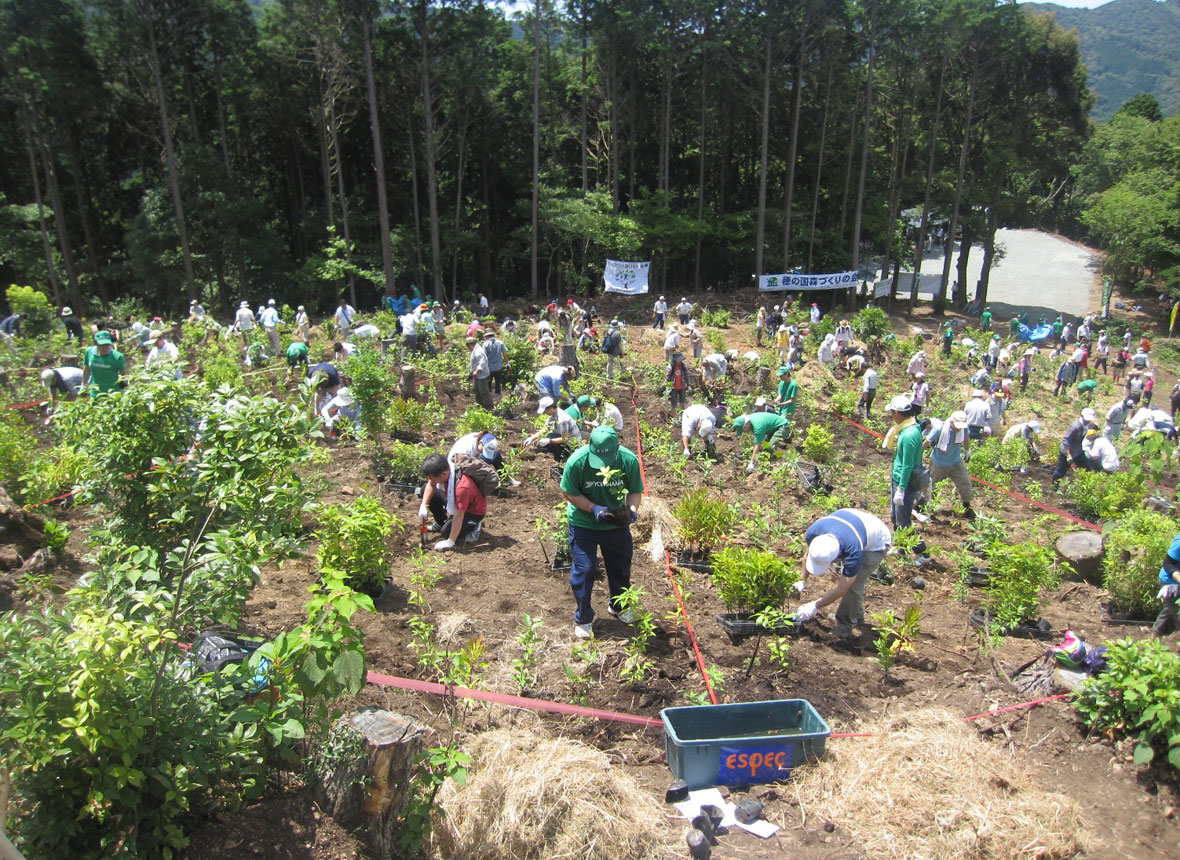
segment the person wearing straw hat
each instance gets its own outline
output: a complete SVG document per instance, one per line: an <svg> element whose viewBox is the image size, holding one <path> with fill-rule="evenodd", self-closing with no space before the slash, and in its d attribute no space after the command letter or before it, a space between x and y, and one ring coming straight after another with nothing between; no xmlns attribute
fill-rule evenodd
<svg viewBox="0 0 1180 860"><path fill-rule="evenodd" d="M190 322L202 319L206 316L206 311L197 299L191 299L189 306L189 320Z"/></svg>
<svg viewBox="0 0 1180 860"><path fill-rule="evenodd" d="M945 422L933 421L925 439L932 446L929 471L931 486L935 486L939 481L949 478L957 491L965 508L964 515L969 521L976 517L972 508L973 490L965 461L969 458L969 442L967 430L967 416L964 410L955 411Z"/></svg>
<svg viewBox="0 0 1180 860"><path fill-rule="evenodd" d="M699 362L702 356L703 350L703 333L696 319L689 321L688 328L688 332L693 358Z"/></svg>
<svg viewBox="0 0 1180 860"><path fill-rule="evenodd" d="M1089 425L1097 422L1097 416L1094 409L1088 407L1082 410L1080 417L1071 424L1060 443L1058 461L1052 476L1054 483L1058 482L1069 472L1070 468L1075 466L1079 469L1089 469L1089 462L1084 450L1083 442Z"/></svg>
<svg viewBox="0 0 1180 860"><path fill-rule="evenodd" d="M820 609L839 600L832 634L841 639L849 639L856 628L864 624L863 612L864 596L868 578L876 571L887 554L892 543L892 534L888 526L873 514L855 508L844 508L820 518L807 529L804 536L807 546L802 563L805 575L822 576L838 561L842 562L837 584L822 596L797 608L793 618L798 624L812 620Z"/></svg>
<svg viewBox="0 0 1180 860"><path fill-rule="evenodd" d="M841 319L834 332L838 352L842 354L843 350L853 341L853 332L847 319Z"/></svg>
<svg viewBox="0 0 1180 860"><path fill-rule="evenodd" d="M686 298L682 297L675 309L677 313L679 321L681 325L688 325L693 307L692 303L688 302Z"/></svg>
<svg viewBox="0 0 1180 860"><path fill-rule="evenodd" d="M82 345L84 339L83 330L80 319L74 313L71 307L66 306L61 309L60 315L66 331L67 343L76 337L79 346Z"/></svg>
<svg viewBox="0 0 1180 860"><path fill-rule="evenodd" d="M671 361L673 353L677 352L681 338L683 333L678 326L669 326L667 330L663 345L665 357L665 361Z"/></svg>
<svg viewBox="0 0 1180 860"><path fill-rule="evenodd" d="M608 584L608 613L629 625L634 620L632 614L619 605L619 596L631 586L631 568L634 546L629 526L636 521L645 488L637 456L620 444L617 432L611 426L600 426L591 433L590 443L572 454L563 471L560 487L567 504L568 531L572 562L569 582L575 599L574 634L579 640L593 637L592 588L597 565L597 555L601 551Z"/></svg>
<svg viewBox="0 0 1180 860"><path fill-rule="evenodd" d="M85 350L82 388L88 388L91 399L100 394L118 392L121 388L120 376L126 369L126 362L123 354L113 347L113 339L109 331L101 330L93 335L94 345Z"/></svg>

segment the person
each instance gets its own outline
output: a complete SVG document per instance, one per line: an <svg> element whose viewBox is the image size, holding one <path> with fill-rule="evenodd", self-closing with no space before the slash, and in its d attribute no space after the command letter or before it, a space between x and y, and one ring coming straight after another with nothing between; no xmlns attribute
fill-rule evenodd
<svg viewBox="0 0 1180 860"><path fill-rule="evenodd" d="M945 327L942 334L941 345L942 355L945 357L950 357L953 343L953 330L949 321Z"/></svg>
<svg viewBox="0 0 1180 860"><path fill-rule="evenodd" d="M1118 401L1107 410L1105 432L1112 441L1117 441L1120 437L1127 418L1135 408L1136 404L1132 398L1126 398Z"/></svg>
<svg viewBox="0 0 1180 860"><path fill-rule="evenodd" d="M1129 352L1133 339L1133 334L1131 329L1127 328L1124 333L1122 340L1125 349Z"/></svg>
<svg viewBox="0 0 1180 860"><path fill-rule="evenodd" d="M1083 443L1089 425L1097 422L1097 415L1092 408L1088 407L1082 410L1080 417L1071 424L1060 443L1058 461L1052 476L1055 483L1061 480L1068 472L1071 466L1075 466L1081 469L1089 469L1089 462L1084 451Z"/></svg>
<svg viewBox="0 0 1180 860"><path fill-rule="evenodd" d="M615 404L610 402L602 402L599 412L599 416L597 424L601 426L613 426L617 432L622 433L624 426L624 420L621 412Z"/></svg>
<svg viewBox="0 0 1180 860"><path fill-rule="evenodd" d="M345 339L350 335L351 329L356 313L355 309L342 297L334 314L334 322L338 335L341 339Z"/></svg>
<svg viewBox="0 0 1180 860"><path fill-rule="evenodd" d="M989 410L988 421L988 434L992 436L998 436L1006 423L1006 412L1010 390L1010 380L1004 379L995 386L988 401Z"/></svg>
<svg viewBox="0 0 1180 860"><path fill-rule="evenodd" d="M1149 356L1144 348L1141 345L1131 357L1131 363L1135 369L1141 372L1146 371L1150 366L1150 360Z"/></svg>
<svg viewBox="0 0 1180 860"><path fill-rule="evenodd" d="M765 332L767 324L767 313L764 306L760 306L757 313L755 324L755 334L756 346L761 347L762 343L762 338Z"/></svg>
<svg viewBox="0 0 1180 860"><path fill-rule="evenodd" d="M703 357L701 364L701 371L703 376L703 380L707 385L724 380L728 370L728 360L725 355L718 353L712 353Z"/></svg>
<svg viewBox="0 0 1180 860"><path fill-rule="evenodd" d="M1073 334L1073 328L1072 323L1066 322L1061 330L1060 339L1060 343L1063 347L1071 342Z"/></svg>
<svg viewBox="0 0 1180 860"><path fill-rule="evenodd" d="M1026 390L1032 366L1032 361L1036 354L1035 348L1028 348L1024 353L1018 362L1015 370L1019 378L1022 392Z"/></svg>
<svg viewBox="0 0 1180 860"><path fill-rule="evenodd" d="M233 329L241 335L244 345L248 339L248 333L254 329L255 325L255 320L253 312L251 312L248 301L242 300L236 313L233 325Z"/></svg>
<svg viewBox="0 0 1180 860"><path fill-rule="evenodd" d="M82 386L88 388L91 399L100 394L109 394L121 390L120 375L127 369L124 355L113 347L113 339L109 331L98 331L93 336L94 345L86 350L84 356L84 367Z"/></svg>
<svg viewBox="0 0 1180 860"><path fill-rule="evenodd" d="M971 391L971 399L964 405L964 411L968 419L968 431L971 441L977 441L990 433L991 408L988 394L982 389L976 388Z"/></svg>
<svg viewBox="0 0 1180 860"><path fill-rule="evenodd" d="M352 356L356 351L357 347L353 344L344 340L343 342L337 342L333 344L333 361L343 361Z"/></svg>
<svg viewBox="0 0 1180 860"><path fill-rule="evenodd" d="M819 361L830 368L836 364L836 343L835 336L829 332L824 338L817 351L817 356Z"/></svg>
<svg viewBox="0 0 1180 860"><path fill-rule="evenodd" d="M919 414L926 406L929 395L930 387L925 378L925 374L920 371L914 374L914 381L911 387L911 394L913 403L917 410L914 415Z"/></svg>
<svg viewBox="0 0 1180 860"><path fill-rule="evenodd" d="M1101 369L1104 375L1108 374L1108 360L1110 353L1110 347L1108 338L1106 332L1102 331L1099 336L1095 348L1094 371Z"/></svg>
<svg viewBox="0 0 1180 860"><path fill-rule="evenodd" d="M304 341L305 343L310 341L310 320L305 308L303 305L299 305L295 317L295 327L294 336Z"/></svg>
<svg viewBox="0 0 1180 860"><path fill-rule="evenodd" d="M969 380L972 387L984 389L990 388L991 384L991 376L985 360L981 362L981 366L973 373Z"/></svg>
<svg viewBox="0 0 1180 860"><path fill-rule="evenodd" d="M667 330L663 346L665 357L665 361L671 361L673 353L677 352L681 337L681 333L676 326L670 326Z"/></svg>
<svg viewBox="0 0 1180 860"><path fill-rule="evenodd" d="M857 406L859 414L866 419L870 417L872 405L879 387L879 373L870 366L866 366L861 375L862 383L862 391Z"/></svg>
<svg viewBox="0 0 1180 860"><path fill-rule="evenodd" d="M1160 585L1156 598L1163 602L1152 627L1153 638L1157 639L1167 635L1178 627L1178 598L1180 598L1180 580L1176 575L1180 567L1180 532L1173 539L1165 555L1158 577Z"/></svg>
<svg viewBox="0 0 1180 860"><path fill-rule="evenodd" d="M494 402L491 390L491 374L486 353L475 337L469 336L465 338L465 343L469 351L469 375L473 382L474 397L479 406L489 411L494 408Z"/></svg>
<svg viewBox="0 0 1180 860"><path fill-rule="evenodd" d="M981 316L981 330L985 332L989 331L991 329L992 317L992 312L990 306L986 306Z"/></svg>
<svg viewBox="0 0 1180 860"><path fill-rule="evenodd" d="M279 314L275 304L275 300L271 298L261 314L259 320L268 339L271 354L277 356L281 351L281 342L278 327L280 320Z"/></svg>
<svg viewBox="0 0 1180 860"><path fill-rule="evenodd" d="M822 317L822 313L819 308L817 303L812 303L810 309L809 314L810 320L813 325L818 323Z"/></svg>
<svg viewBox="0 0 1180 860"><path fill-rule="evenodd" d="M1169 394L1170 407L1173 420L1175 420L1178 407L1180 407L1180 380L1173 387Z"/></svg>
<svg viewBox="0 0 1180 860"><path fill-rule="evenodd" d="M500 396L503 391L506 368L507 348L503 341L498 338L494 329L486 329L483 334L482 347L486 357L495 395Z"/></svg>
<svg viewBox="0 0 1180 860"><path fill-rule="evenodd" d="M788 326L784 325L780 325L774 335L774 343L775 349L780 361L786 361L790 347L791 337Z"/></svg>
<svg viewBox="0 0 1180 860"><path fill-rule="evenodd" d="M1010 426L1002 438L1002 444L1006 444L1017 439L1023 439L1031 462L1040 462L1040 451L1036 443L1039 439L1040 423L1036 420L1030 420Z"/></svg>
<svg viewBox="0 0 1180 860"><path fill-rule="evenodd" d="M538 405L538 414L545 414L550 418L542 430L526 439L524 443L525 447L535 447L540 451L551 454L557 462L564 462L570 453L569 439L580 443L582 438L581 432L573 418L566 412L558 409L554 397L542 397Z"/></svg>
<svg viewBox="0 0 1180 860"><path fill-rule="evenodd" d="M379 338L380 334L380 328L376 325L371 323L367 323L355 327L351 332L353 339Z"/></svg>
<svg viewBox="0 0 1180 860"><path fill-rule="evenodd" d="M999 363L999 358L1002 347L1001 336L997 333L992 336L987 349L987 365L990 370L994 372L997 370Z"/></svg>
<svg viewBox="0 0 1180 860"><path fill-rule="evenodd" d="M962 409L951 414L945 422L933 423L925 438L932 447L930 458L930 480L932 488L941 480L949 478L959 495L965 508L964 515L969 521L975 519L975 513L972 507L973 490L965 461L970 457L966 414Z"/></svg>
<svg viewBox="0 0 1180 860"><path fill-rule="evenodd" d="M442 350L445 343L445 311L440 301L434 301L431 306L431 315L433 318L434 329L437 339L437 349Z"/></svg>
<svg viewBox="0 0 1180 860"><path fill-rule="evenodd" d="M1137 410L1127 421L1127 426L1132 432L1132 439L1136 440L1155 434L1162 434L1169 439L1176 439L1176 433L1175 426L1170 414L1162 410L1150 408L1145 406Z"/></svg>
<svg viewBox="0 0 1180 860"><path fill-rule="evenodd" d="M1143 404L1148 406L1152 403L1155 381L1154 376L1154 372L1149 370L1143 374Z"/></svg>
<svg viewBox="0 0 1180 860"><path fill-rule="evenodd" d="M359 420L362 407L356 400L347 386L340 386L336 392L320 407L320 416L330 438L339 438L340 432L338 425L346 421L353 425Z"/></svg>
<svg viewBox="0 0 1180 860"><path fill-rule="evenodd" d="M853 340L853 335L848 319L841 319L834 333L838 351L842 352Z"/></svg>
<svg viewBox="0 0 1180 860"><path fill-rule="evenodd" d="M670 403L673 408L679 406L684 407L687 403L687 395L691 388L690 375L688 369L684 364L684 355L679 352L673 352L666 376L667 387L669 392Z"/></svg>
<svg viewBox="0 0 1180 860"><path fill-rule="evenodd" d="M563 411L574 420L580 431L585 431L586 423L586 416L589 409L599 407L602 399L583 394L579 396L576 400L568 405Z"/></svg>
<svg viewBox="0 0 1180 860"><path fill-rule="evenodd" d="M1141 372L1136 370L1131 370L1128 375L1125 384L1125 393L1127 398L1133 400L1137 405L1142 397L1144 386L1144 378Z"/></svg>
<svg viewBox="0 0 1180 860"><path fill-rule="evenodd" d="M602 349L606 357L606 375L608 380L614 380L622 370L622 358L624 350L623 338L618 320L611 320L607 333L603 340Z"/></svg>
<svg viewBox="0 0 1180 860"><path fill-rule="evenodd" d="M691 320L689 324L688 331L693 358L699 362L701 358L703 350L703 334L696 320Z"/></svg>
<svg viewBox="0 0 1180 860"><path fill-rule="evenodd" d="M1112 442L1102 434L1097 424L1089 424L1082 445L1089 464L1091 471L1109 473L1117 471L1120 466L1120 460L1116 449Z"/></svg>
<svg viewBox="0 0 1180 860"><path fill-rule="evenodd" d="M614 427L600 426L592 432L589 443L571 456L563 471L560 487L567 504L568 534L572 561L569 581L575 601L574 636L586 640L593 636L592 589L596 571L598 552L602 554L608 585L608 613L629 625L634 619L630 611L622 609L619 596L630 587L633 544L630 526L636 519L645 488L637 456L621 444Z"/></svg>
<svg viewBox="0 0 1180 860"><path fill-rule="evenodd" d="M490 308L489 301L484 293L480 293L478 297L478 304L480 316L485 317L489 315Z"/></svg>
<svg viewBox="0 0 1180 860"><path fill-rule="evenodd" d="M407 352L412 354L418 351L418 314L413 311L408 311L398 316L398 330L403 342L403 349Z"/></svg>
<svg viewBox="0 0 1180 860"><path fill-rule="evenodd" d="M675 308L681 325L688 325L693 307L692 303L688 302L683 296Z"/></svg>
<svg viewBox="0 0 1180 860"><path fill-rule="evenodd" d="M925 372L927 356L924 350L918 350L909 360L907 367L907 374L912 377Z"/></svg>
<svg viewBox="0 0 1180 860"><path fill-rule="evenodd" d="M550 397L555 401L559 399L563 390L571 399L573 395L569 386L569 382L576 374L576 370L573 366L549 365L537 372L534 379L539 392L542 397Z"/></svg>
<svg viewBox="0 0 1180 860"><path fill-rule="evenodd" d="M831 569L837 560L843 561L841 573L835 586L816 600L802 605L794 613L794 622L801 623L814 619L819 609L839 600L832 634L841 639L850 639L855 628L863 625L863 602L868 578L877 570L892 545L892 535L885 523L871 513L853 508L843 508L819 519L808 528L804 536L807 546L802 563L804 572L813 576L821 576Z"/></svg>
<svg viewBox="0 0 1180 860"><path fill-rule="evenodd" d="M168 365L174 365L174 374L177 379L181 378L182 374L179 364L180 356L178 348L167 339L164 332L160 330L150 330L150 339L153 345L145 360L145 367L149 367Z"/></svg>
<svg viewBox="0 0 1180 860"><path fill-rule="evenodd" d="M483 330L483 325L481 320L477 318L473 318L468 325L465 335L465 337L478 337ZM559 316L559 320L564 321L563 327L568 331L569 327L569 318L567 313L563 310Z"/></svg>
<svg viewBox="0 0 1180 860"><path fill-rule="evenodd" d="M0 333L7 345L11 346L14 336L22 336L21 324L25 316L20 313L13 313L0 321Z"/></svg>
<svg viewBox="0 0 1180 860"><path fill-rule="evenodd" d="M773 448L786 446L790 433L790 423L786 418L775 412L755 411L735 418L732 426L739 438L748 425L753 435L754 447L746 471L748 475L755 471L758 453L765 447Z"/></svg>
<svg viewBox="0 0 1180 860"><path fill-rule="evenodd" d="M538 331L537 349L543 356L553 352L556 345L554 336L552 330L548 328L543 328Z"/></svg>
<svg viewBox="0 0 1180 860"><path fill-rule="evenodd" d="M189 321L191 322L203 319L206 315L206 311L197 299L191 299L189 306Z"/></svg>
<svg viewBox="0 0 1180 860"><path fill-rule="evenodd" d="M307 378L314 379L319 375L312 406L313 417L318 414L323 405L336 395L340 387L340 379L338 369L328 360L324 361L308 367L306 373ZM330 354L326 357L331 358Z"/></svg>
<svg viewBox="0 0 1180 860"><path fill-rule="evenodd" d="M434 525L443 538L432 547L437 551L446 551L454 548L461 538L471 545L477 542L482 532L482 525L487 512L487 501L477 481L466 473L461 473L452 481L456 467L440 454L432 453L425 458L422 467L422 474L428 479L423 491L419 513L420 519L427 520L426 513L434 517ZM447 504L448 490L453 485L453 504Z"/></svg>
<svg viewBox="0 0 1180 860"><path fill-rule="evenodd" d="M792 377L791 366L780 366L776 372L779 379L778 394L776 403L779 413L790 421L792 420L796 409L798 397L798 384Z"/></svg>
<svg viewBox="0 0 1180 860"><path fill-rule="evenodd" d="M47 388L50 399L43 412L47 424L56 408L59 396L71 401L75 400L80 393L83 382L83 369L70 366L60 366L43 370L40 375L40 382Z"/></svg>
<svg viewBox="0 0 1180 860"><path fill-rule="evenodd" d="M666 324L667 306L664 296L662 294L654 304L653 309L653 329L664 329Z"/></svg>
<svg viewBox="0 0 1180 860"><path fill-rule="evenodd" d="M1130 356L1127 350L1124 348L1118 350L1112 363L1111 376L1112 380L1116 385L1120 380L1130 359Z"/></svg>
<svg viewBox="0 0 1180 860"><path fill-rule="evenodd" d="M1054 340L1061 344L1062 337L1062 333L1064 329L1064 324L1060 315L1058 315L1052 324L1051 329Z"/></svg>
<svg viewBox="0 0 1180 860"><path fill-rule="evenodd" d="M301 366L306 370L308 363L308 356L309 352L307 343L298 338L292 340L287 349L285 354L288 367L288 379L292 371Z"/></svg>
<svg viewBox="0 0 1180 860"><path fill-rule="evenodd" d="M712 457L715 451L717 417L711 408L704 404L693 404L685 409L682 415L681 424L682 456L687 457L691 455L690 440L695 433L705 440L707 454Z"/></svg>
<svg viewBox="0 0 1180 860"><path fill-rule="evenodd" d="M83 331L80 319L74 313L71 307L66 306L61 309L61 318L66 331L67 343L76 338L79 346L83 344Z"/></svg>
<svg viewBox="0 0 1180 860"><path fill-rule="evenodd" d="M858 351L847 356L844 362L844 366L850 379L862 375L868 364L868 359L862 352Z"/></svg>
<svg viewBox="0 0 1180 860"><path fill-rule="evenodd" d="M891 473L891 522L894 529L906 527L912 528L912 511L915 502L928 486L928 474L922 463L923 438L921 428L915 420L915 405L908 395L898 395L891 400L888 407L895 429L896 448ZM929 560L924 541L919 538L915 546L915 560L920 565Z"/></svg>

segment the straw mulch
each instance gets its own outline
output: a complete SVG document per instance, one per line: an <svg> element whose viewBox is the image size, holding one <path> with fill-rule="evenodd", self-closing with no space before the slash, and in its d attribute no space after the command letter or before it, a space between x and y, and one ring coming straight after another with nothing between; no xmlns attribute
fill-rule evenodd
<svg viewBox="0 0 1180 860"><path fill-rule="evenodd" d="M1038 789L1013 755L978 739L975 730L947 711L930 708L860 728L876 737L829 742L829 753L814 766L800 769L795 775L800 802L807 813L822 816L846 828L863 843L869 857L912 860L996 860L1014 858L1072 858L1085 851L1086 837L1078 805L1068 796Z"/></svg>
<svg viewBox="0 0 1180 860"><path fill-rule="evenodd" d="M611 766L606 754L574 740L549 738L533 732L501 729L474 736L464 749L473 758L465 787L448 782L438 796L443 818L436 830L439 856L461 860L573 860L648 860L657 856L665 811L624 772Z"/></svg>
<svg viewBox="0 0 1180 860"><path fill-rule="evenodd" d="M800 387L806 389L816 395L817 399L826 400L837 387L837 382L831 370L819 360L809 360L800 368L795 371L794 376Z"/></svg>

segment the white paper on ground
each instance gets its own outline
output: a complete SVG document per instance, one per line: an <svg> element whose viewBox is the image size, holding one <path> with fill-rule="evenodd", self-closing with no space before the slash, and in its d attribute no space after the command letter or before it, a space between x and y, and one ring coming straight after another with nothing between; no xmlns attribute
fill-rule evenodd
<svg viewBox="0 0 1180 860"><path fill-rule="evenodd" d="M739 827L763 839L775 835L779 828L771 823L761 819L749 824L739 823L735 817L735 804L725 801L717 788L689 791L689 799L672 805L687 819L691 820L700 814L701 807L705 805L714 805L723 810L722 827Z"/></svg>

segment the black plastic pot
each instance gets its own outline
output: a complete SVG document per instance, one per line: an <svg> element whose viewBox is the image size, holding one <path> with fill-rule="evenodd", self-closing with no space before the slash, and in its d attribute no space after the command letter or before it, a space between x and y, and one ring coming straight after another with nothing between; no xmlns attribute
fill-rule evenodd
<svg viewBox="0 0 1180 860"><path fill-rule="evenodd" d="M963 578L967 585L974 587L984 587L989 584L991 576L991 571L986 568L977 566L969 570Z"/></svg>
<svg viewBox="0 0 1180 860"><path fill-rule="evenodd" d="M419 489L419 484L411 479L390 479L385 485L388 492L399 495L416 495Z"/></svg>
<svg viewBox="0 0 1180 860"><path fill-rule="evenodd" d="M572 559L568 558L562 558L554 557L551 563L551 569L555 572L569 572L572 568Z"/></svg>
<svg viewBox="0 0 1180 860"><path fill-rule="evenodd" d="M1053 639L1055 635L1051 625L1046 619L1041 618L1035 622L1018 624L996 631L1003 635L1018 638L1045 640ZM976 608L970 612L970 623L973 628L983 630L989 629L988 617L983 608Z"/></svg>
<svg viewBox="0 0 1180 860"><path fill-rule="evenodd" d="M409 443L421 443L423 438L421 434L403 431L390 431L389 434L390 438Z"/></svg>
<svg viewBox="0 0 1180 860"><path fill-rule="evenodd" d="M715 616L718 623L734 644L751 637L763 635L798 635L802 629L802 624L777 626L772 628L761 625L754 621L751 613L726 613Z"/></svg>
<svg viewBox="0 0 1180 860"><path fill-rule="evenodd" d="M1127 612L1107 602L1101 605L1103 623L1113 625L1138 626L1149 625L1154 622L1156 616L1151 616L1141 613Z"/></svg>
<svg viewBox="0 0 1180 860"><path fill-rule="evenodd" d="M675 559L675 565L680 568L708 573L712 571L712 566L708 551L695 552L685 551L681 551L676 554Z"/></svg>

